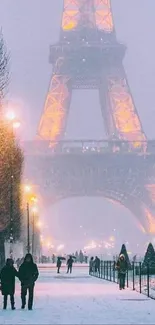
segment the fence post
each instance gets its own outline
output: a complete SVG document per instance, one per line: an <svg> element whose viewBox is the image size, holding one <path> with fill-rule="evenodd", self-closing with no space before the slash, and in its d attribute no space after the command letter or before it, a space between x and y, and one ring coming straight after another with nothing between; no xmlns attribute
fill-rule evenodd
<svg viewBox="0 0 155 325"><path fill-rule="evenodd" d="M126 282L127 280L126 284L127 282L127 289L129 286L129 268L127 268L127 277Z"/></svg>
<svg viewBox="0 0 155 325"><path fill-rule="evenodd" d="M133 275L132 273L133 277L133 290L135 290L135 263L133 261L132 265L133 271L132 269L133 273Z"/></svg>
<svg viewBox="0 0 155 325"><path fill-rule="evenodd" d="M103 277L103 261L101 261L101 271L100 269L101 275L101 280Z"/></svg>
<svg viewBox="0 0 155 325"><path fill-rule="evenodd" d="M112 262L111 261L109 262L110 266L110 281L112 281L112 272L111 268L112 266Z"/></svg>
<svg viewBox="0 0 155 325"><path fill-rule="evenodd" d="M150 294L150 288L149 284L150 276L150 267L148 262L147 269L147 295L149 298Z"/></svg>
<svg viewBox="0 0 155 325"><path fill-rule="evenodd" d="M115 267L115 262L114 260L113 267L113 282L117 281L115 279L115 269L116 265Z"/></svg>
<svg viewBox="0 0 155 325"><path fill-rule="evenodd" d="M142 265L140 261L139 266L139 280L140 294L142 291Z"/></svg>
<svg viewBox="0 0 155 325"><path fill-rule="evenodd" d="M105 260L104 262L104 280L105 278Z"/></svg>
<svg viewBox="0 0 155 325"><path fill-rule="evenodd" d="M109 267L108 263L109 264L107 260L107 279L108 281L109 274L108 265Z"/></svg>

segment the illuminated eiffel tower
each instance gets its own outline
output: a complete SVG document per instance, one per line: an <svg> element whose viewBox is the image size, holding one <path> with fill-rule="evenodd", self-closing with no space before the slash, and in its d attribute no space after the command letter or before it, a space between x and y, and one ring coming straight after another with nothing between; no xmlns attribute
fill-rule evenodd
<svg viewBox="0 0 155 325"><path fill-rule="evenodd" d="M117 41L112 14L110 0L64 0L63 12L60 39L58 43L50 47L50 61L53 66L53 71L50 85L42 116L38 127L37 140L33 145L28 144L28 149L32 151L27 157L27 166L32 169L29 176L42 187L45 182L51 203L63 198L77 196L102 196L118 202L130 210L138 219L140 225L148 232L155 232L154 210L155 204L155 155L154 142L147 141L130 90L122 62L127 48ZM73 141L69 143L63 141L70 105L72 92L75 89L98 89L103 120L107 135L108 141Z"/></svg>

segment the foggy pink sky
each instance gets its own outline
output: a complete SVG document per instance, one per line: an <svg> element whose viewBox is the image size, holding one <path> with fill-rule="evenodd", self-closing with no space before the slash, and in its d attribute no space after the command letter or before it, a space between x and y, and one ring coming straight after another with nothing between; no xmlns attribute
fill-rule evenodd
<svg viewBox="0 0 155 325"><path fill-rule="evenodd" d="M0 23L3 29L4 35L11 53L11 67L12 75L9 93L9 98L11 98L13 103L17 103L18 108L23 119L23 132L24 137L34 137L37 126L42 110L52 71L52 67L48 62L49 50L49 46L58 40L59 36L60 26L62 11L62 0L21 0L1 0ZM150 138L155 138L155 134L154 121L152 117L155 113L154 95L155 83L155 43L154 38L155 22L154 18L155 4L155 0L112 0L112 6L114 18L118 39L127 45L128 49L124 63L135 102L146 132ZM71 117L67 132L69 137L100 138L104 133L104 129L100 120L99 102L97 94L92 92L91 96L84 93L80 96L76 92L73 97ZM76 129L77 119L81 122L81 128L80 132ZM84 101L85 103L85 110L79 108ZM29 123L29 129L26 127ZM88 121L88 113L89 115L89 124Z"/></svg>

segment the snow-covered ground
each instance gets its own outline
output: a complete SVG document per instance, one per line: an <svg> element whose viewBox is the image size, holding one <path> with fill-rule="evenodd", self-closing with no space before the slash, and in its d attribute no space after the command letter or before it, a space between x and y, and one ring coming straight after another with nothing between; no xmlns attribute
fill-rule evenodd
<svg viewBox="0 0 155 325"><path fill-rule="evenodd" d="M150 299L145 296L132 291L130 289L123 291L119 291L116 284L104 281L96 278L92 278L88 276L88 269L86 268L75 267L71 276L65 273L65 269L62 270L62 274L57 275L55 270L52 268L45 268L40 271L40 276L35 289L35 298L34 309L31 311L19 309L21 305L20 298L20 288L18 283L17 285L16 296L16 310L11 312L10 305L7 311L0 310L0 324L89 324L155 324L155 301Z"/></svg>

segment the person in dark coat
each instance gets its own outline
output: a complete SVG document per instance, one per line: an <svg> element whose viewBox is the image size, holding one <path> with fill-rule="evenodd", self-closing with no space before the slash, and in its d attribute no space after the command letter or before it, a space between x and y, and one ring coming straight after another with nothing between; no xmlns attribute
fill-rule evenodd
<svg viewBox="0 0 155 325"><path fill-rule="evenodd" d="M61 258L59 257L58 256L57 263L57 273L60 273L60 269L62 264Z"/></svg>
<svg viewBox="0 0 155 325"><path fill-rule="evenodd" d="M71 272L70 273L71 275L72 271L72 268L74 260L73 260L72 256L70 256L67 262L67 267L68 265L67 269L67 273Z"/></svg>
<svg viewBox="0 0 155 325"><path fill-rule="evenodd" d="M125 289L125 282L126 274L128 266L126 259L125 261L125 256L122 254L121 254L116 264L116 268L118 272L119 286L119 288L120 290Z"/></svg>
<svg viewBox="0 0 155 325"><path fill-rule="evenodd" d="M21 282L21 291L22 307L20 308L24 309L26 304L26 299L27 291L29 292L28 305L28 309L31 310L32 310L33 300L34 290L35 282L38 278L39 274L37 266L33 261L33 258L31 254L26 254L24 261L21 265L19 269L19 278Z"/></svg>
<svg viewBox="0 0 155 325"><path fill-rule="evenodd" d="M95 273L97 273L97 271L100 275L100 259L96 256L94 261Z"/></svg>
<svg viewBox="0 0 155 325"><path fill-rule="evenodd" d="M91 257L89 264L89 273L90 275L93 271L94 261L94 257Z"/></svg>
<svg viewBox="0 0 155 325"><path fill-rule="evenodd" d="M6 309L7 307L7 303L8 295L10 295L10 299L11 305L12 310L15 310L15 303L14 299L15 289L15 277L18 277L18 273L16 269L15 269L13 265L14 263L12 259L10 258L9 257L6 261L6 265L2 268L0 275L1 284L1 288L2 294L4 297L3 309Z"/></svg>

